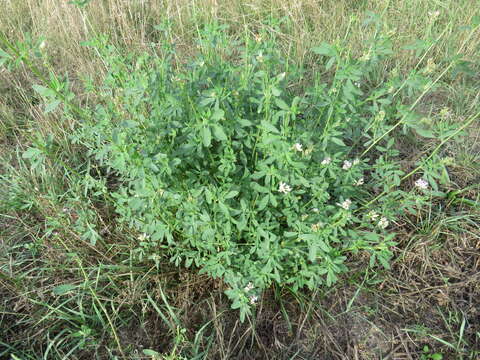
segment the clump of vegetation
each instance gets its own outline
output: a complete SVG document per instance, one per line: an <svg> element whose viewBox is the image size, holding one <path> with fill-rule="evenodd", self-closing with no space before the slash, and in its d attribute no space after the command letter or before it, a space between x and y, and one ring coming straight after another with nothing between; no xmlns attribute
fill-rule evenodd
<svg viewBox="0 0 480 360"><path fill-rule="evenodd" d="M415 73L403 79L394 70L382 83L372 83L376 71L393 52L389 37L375 37L363 57L354 58L343 53L341 49L324 43L312 49L332 76L326 81L322 73L317 73L305 89L296 89L294 84L302 81L303 72L278 53L274 37L263 34L239 40L229 36L226 26L210 25L201 32L198 41L199 51L189 63L173 66L174 47L167 44L158 54L124 55L101 38L88 44L98 51L107 69L105 80L100 86L87 86L97 104L82 110L82 120L70 139L87 150L87 162L99 170L92 188L114 206L120 221L139 232L138 245L134 251L138 260L149 259L158 263L166 256L177 266L195 266L212 277L223 279L227 286L226 292L243 319L264 290L272 285L287 286L294 291L307 287L312 290L323 284L332 285L347 268L344 263L349 255L361 252L369 253L368 265L388 267L394 236L388 225L400 215L415 214L432 195L439 196L437 181L447 182L441 161L431 155L418 160L421 177L411 192L399 188L401 181L408 177L401 169L400 158L392 132L402 123L405 134L413 129L423 136L444 138L458 133L457 128L435 129L418 122L414 112L400 100L399 93L404 92L414 98L434 85L428 77ZM52 91L37 87L38 91L48 98L47 111L61 104ZM31 147L24 155L36 164L42 151ZM89 224L83 235L95 245L98 235ZM77 110L66 102L67 114Z"/></svg>

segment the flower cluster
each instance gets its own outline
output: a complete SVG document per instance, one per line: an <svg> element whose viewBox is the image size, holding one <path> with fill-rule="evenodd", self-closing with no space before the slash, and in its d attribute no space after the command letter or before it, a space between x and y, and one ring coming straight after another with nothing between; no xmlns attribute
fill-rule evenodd
<svg viewBox="0 0 480 360"><path fill-rule="evenodd" d="M428 182L421 178L415 181L415 186L420 189L423 190L429 189L428 188L429 185Z"/></svg>
<svg viewBox="0 0 480 360"><path fill-rule="evenodd" d="M383 229L387 228L389 224L389 222L386 217L381 217L380 221L378 222L378 226Z"/></svg>
<svg viewBox="0 0 480 360"><path fill-rule="evenodd" d="M352 203L353 202L349 199L347 199L340 203L337 203L337 205L346 210L349 210L350 207Z"/></svg>
<svg viewBox="0 0 480 360"><path fill-rule="evenodd" d="M331 163L331 158L329 157L327 157L323 159L321 163L323 165L327 165Z"/></svg>
<svg viewBox="0 0 480 360"><path fill-rule="evenodd" d="M259 298L258 295L248 295L249 301L250 304L253 305L257 303ZM254 288L254 287L253 283L249 282L245 288L244 289L244 290L247 294L251 292Z"/></svg>
<svg viewBox="0 0 480 360"><path fill-rule="evenodd" d="M292 191L292 190L291 186L290 186L284 182L280 182L278 191L281 193L286 194L287 194Z"/></svg>

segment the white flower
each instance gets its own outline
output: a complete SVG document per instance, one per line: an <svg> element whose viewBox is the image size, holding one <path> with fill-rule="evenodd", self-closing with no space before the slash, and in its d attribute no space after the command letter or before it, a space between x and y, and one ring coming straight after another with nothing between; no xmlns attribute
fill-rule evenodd
<svg viewBox="0 0 480 360"><path fill-rule="evenodd" d="M318 208L314 208L313 207L312 212L317 213L319 212L319 209Z"/></svg>
<svg viewBox="0 0 480 360"><path fill-rule="evenodd" d="M317 222L319 223L313 224L311 226L311 230L315 232L319 230L323 225L321 222Z"/></svg>
<svg viewBox="0 0 480 360"><path fill-rule="evenodd" d="M359 164L360 162L360 161L357 157L355 160L354 158L353 164L354 166Z"/></svg>
<svg viewBox="0 0 480 360"><path fill-rule="evenodd" d="M425 190L427 189L429 185L428 182L421 178L416 181L415 182L415 186L420 189Z"/></svg>
<svg viewBox="0 0 480 360"><path fill-rule="evenodd" d="M245 292L247 292L251 291L254 287L253 283L249 282L245 288L244 287Z"/></svg>
<svg viewBox="0 0 480 360"><path fill-rule="evenodd" d="M244 291L247 293L253 290L254 288L254 286L252 282L250 282L245 286ZM249 297L249 301L252 305L256 303L258 300L258 296L256 295L250 295Z"/></svg>
<svg viewBox="0 0 480 360"><path fill-rule="evenodd" d="M327 157L323 159L321 163L323 165L327 165L331 163L331 158L329 157Z"/></svg>
<svg viewBox="0 0 480 360"><path fill-rule="evenodd" d="M371 211L367 214L367 218L368 217L373 221L374 221L378 218L379 214L376 212L372 210L373 211Z"/></svg>
<svg viewBox="0 0 480 360"><path fill-rule="evenodd" d="M347 160L345 160L343 164L343 167L341 167L345 170L347 170L351 168L352 166L352 162L351 162Z"/></svg>
<svg viewBox="0 0 480 360"><path fill-rule="evenodd" d="M378 226L383 229L384 229L388 226L389 222L388 222L387 218L383 217L382 216L379 222L378 221Z"/></svg>
<svg viewBox="0 0 480 360"><path fill-rule="evenodd" d="M42 41L39 46L40 49L44 49L46 46L46 42L44 41Z"/></svg>
<svg viewBox="0 0 480 360"><path fill-rule="evenodd" d="M344 200L342 203L338 203L336 204L346 210L348 210L350 207L352 203L353 202L349 199Z"/></svg>
<svg viewBox="0 0 480 360"><path fill-rule="evenodd" d="M303 150L303 145L299 143L297 143L293 145L294 150L295 150L299 152L302 152Z"/></svg>
<svg viewBox="0 0 480 360"><path fill-rule="evenodd" d="M354 183L354 186L359 186L364 184L364 179L363 177L359 179Z"/></svg>
<svg viewBox="0 0 480 360"><path fill-rule="evenodd" d="M138 238L138 240L143 241L145 241L148 237L149 236L145 233L141 234Z"/></svg>
<svg viewBox="0 0 480 360"><path fill-rule="evenodd" d="M279 186L279 190L277 190L281 193L282 193L286 194L289 193L292 189L289 185L283 182L280 182Z"/></svg>

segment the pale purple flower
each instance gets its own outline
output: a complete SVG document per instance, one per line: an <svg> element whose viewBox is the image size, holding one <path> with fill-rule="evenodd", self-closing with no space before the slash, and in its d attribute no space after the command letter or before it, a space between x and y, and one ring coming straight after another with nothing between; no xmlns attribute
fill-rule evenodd
<svg viewBox="0 0 480 360"><path fill-rule="evenodd" d="M383 217L382 216L379 222L378 221L378 226L383 229L384 229L388 226L389 222L388 222L387 218Z"/></svg>
<svg viewBox="0 0 480 360"><path fill-rule="evenodd" d="M329 157L327 157L323 159L321 163L323 165L327 165L331 163L331 158Z"/></svg>
<svg viewBox="0 0 480 360"><path fill-rule="evenodd" d="M315 224L312 224L311 226L311 230L315 232L316 232L324 225L320 222L319 222Z"/></svg>
<svg viewBox="0 0 480 360"><path fill-rule="evenodd" d="M347 199L345 200L341 203L337 203L337 205L346 210L349 210L350 206L351 206L352 202L350 199Z"/></svg>
<svg viewBox="0 0 480 360"><path fill-rule="evenodd" d="M420 189L425 190L427 189L429 185L428 182L421 178L415 181L415 186Z"/></svg>
<svg viewBox="0 0 480 360"><path fill-rule="evenodd" d="M250 282L245 286L244 291L247 293L253 290L254 288L254 286L252 282ZM256 295L250 295L249 297L249 301L252 305L256 303L258 300L258 296Z"/></svg>
<svg viewBox="0 0 480 360"><path fill-rule="evenodd" d="M374 221L378 218L379 214L376 212L372 210L373 211L371 211L367 214L367 218L368 217L373 221Z"/></svg>
<svg viewBox="0 0 480 360"><path fill-rule="evenodd" d="M286 194L290 192L291 192L292 188L287 184L283 182L280 182L279 186L279 190L277 190L281 193Z"/></svg>
<svg viewBox="0 0 480 360"><path fill-rule="evenodd" d="M244 287L245 292L249 292L249 291L253 290L254 286L253 283L249 282L245 288Z"/></svg>
<svg viewBox="0 0 480 360"><path fill-rule="evenodd" d="M354 182L354 186L360 186L364 184L364 179L363 177Z"/></svg>
<svg viewBox="0 0 480 360"><path fill-rule="evenodd" d="M345 170L347 170L351 168L352 166L352 162L351 162L347 160L345 160L343 164L343 167L341 167Z"/></svg>
<svg viewBox="0 0 480 360"><path fill-rule="evenodd" d="M303 150L303 145L299 143L297 143L293 145L294 150L299 151L297 152L302 152Z"/></svg>
<svg viewBox="0 0 480 360"><path fill-rule="evenodd" d="M148 239L148 235L145 233L141 234L138 238L138 240L142 241L142 242Z"/></svg>

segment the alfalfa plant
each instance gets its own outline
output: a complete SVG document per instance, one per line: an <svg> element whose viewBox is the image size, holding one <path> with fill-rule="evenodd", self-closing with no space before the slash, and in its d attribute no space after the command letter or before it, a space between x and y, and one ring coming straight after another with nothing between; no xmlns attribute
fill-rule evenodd
<svg viewBox="0 0 480 360"><path fill-rule="evenodd" d="M405 175L396 138L399 132L442 139L458 133L456 127L440 130L418 118L402 99L419 96L435 84L428 76L415 71L405 78L392 69L379 83L373 81L378 69L393 52L390 38L379 35L372 40L364 54L356 58L344 53L341 47L323 44L313 49L322 71L308 75L314 79L306 86L295 86L306 78L304 73L280 53L274 37L266 33L239 38L229 35L226 26L212 25L200 30L196 55L186 63L181 63L172 44L166 42L161 49L141 54L124 54L101 37L89 43L100 55L108 70L100 87L87 82L85 87L96 103L82 107L82 118L69 139L86 149L87 162L96 168L98 188L94 195L114 205L120 223L137 231L139 235L134 252L138 261L153 261L160 267L160 259L167 257L177 266L194 267L214 278L223 278L233 308L239 308L242 320L260 298L263 290L275 283L296 290L334 284L347 269L347 258L359 252L369 254L369 265L388 267L395 235L393 224L398 216L417 211L434 196L442 196L437 183L446 182L445 165L436 153L420 159L413 173ZM401 186L402 180L415 173L417 186L410 191ZM71 116L75 109L65 103L65 116ZM35 151L29 150L25 155L35 161Z"/></svg>

